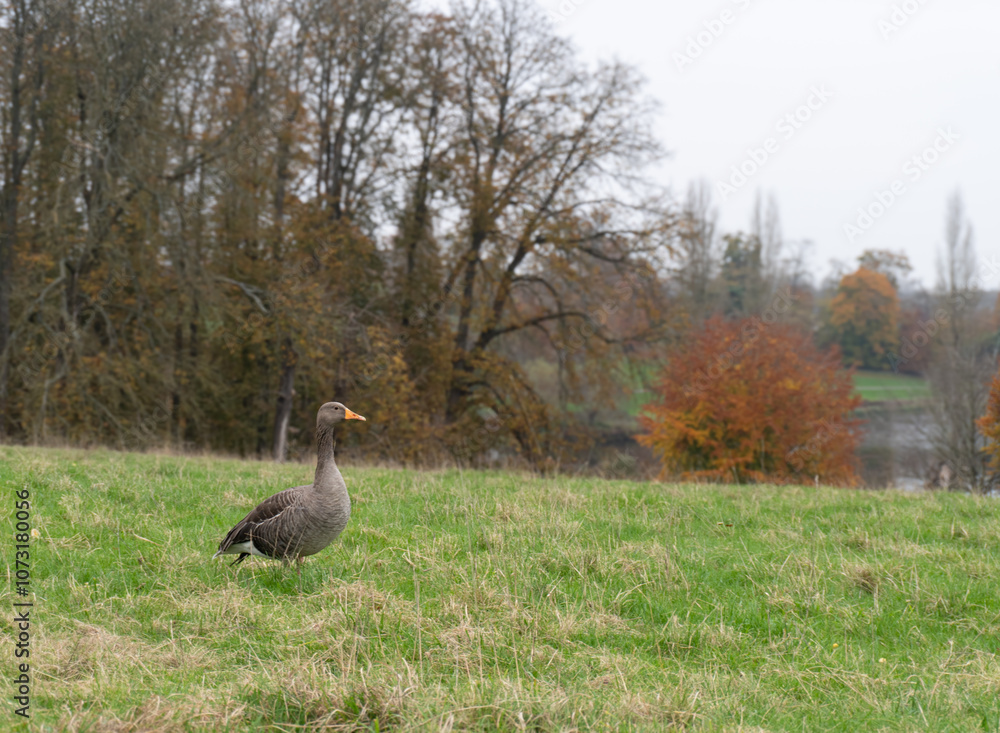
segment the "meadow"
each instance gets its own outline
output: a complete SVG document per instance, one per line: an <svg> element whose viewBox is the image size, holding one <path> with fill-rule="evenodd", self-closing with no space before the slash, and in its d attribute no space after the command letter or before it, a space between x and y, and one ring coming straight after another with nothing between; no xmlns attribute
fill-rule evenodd
<svg viewBox="0 0 1000 733"><path fill-rule="evenodd" d="M306 562L301 578L282 564L252 558L234 569L210 557L227 529L261 499L278 490L311 480L312 466L194 457L0 447L4 527L12 526L13 491L30 489L37 537L33 542L32 729L57 731L568 730L822 731L901 730L1000 731L1000 506L995 499L944 493L914 495L807 487L673 485L451 470L426 472L342 466L355 506L342 540ZM9 577L3 603L11 609L11 538L2 540ZM14 729L10 691L5 689L2 727ZM4 680L12 675L13 646L4 643ZM4 612L0 622L5 638L12 636L11 613Z"/></svg>
<svg viewBox="0 0 1000 733"><path fill-rule="evenodd" d="M888 372L858 371L854 374L855 391L867 401L880 402L907 401L918 401L928 399L931 395L930 385L924 377Z"/></svg>

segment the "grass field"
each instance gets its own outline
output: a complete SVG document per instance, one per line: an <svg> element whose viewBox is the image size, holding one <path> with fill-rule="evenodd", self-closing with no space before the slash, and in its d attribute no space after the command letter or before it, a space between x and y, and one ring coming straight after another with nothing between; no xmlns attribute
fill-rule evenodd
<svg viewBox="0 0 1000 733"><path fill-rule="evenodd" d="M5 526L10 526L13 489L30 488L38 537L32 544L34 729L77 731L260 730L792 730L1000 730L1000 502L955 494L912 495L788 487L706 487L530 477L510 474L343 469L354 498L354 515L340 542L307 562L300 583L291 569L255 558L234 569L209 558L224 532L262 497L311 478L310 466L116 453L0 448ZM13 645L4 642L3 680L13 677ZM0 623L7 639L12 632L9 589ZM0 730L14 719L8 685ZM10 533L2 545L10 576Z"/></svg>
<svg viewBox="0 0 1000 733"><path fill-rule="evenodd" d="M898 374L887 372L879 372L857 371L854 378L856 392L868 401L901 401L922 400L930 397L930 389L926 380L918 376Z"/></svg>
<svg viewBox="0 0 1000 733"><path fill-rule="evenodd" d="M929 384L925 378L919 376L899 374L888 372L856 371L854 375L855 391L865 400L871 402L916 401L925 400L931 396ZM638 416L646 405L656 399L653 391L644 386L650 378L634 372L626 372L623 367L622 383L629 385L630 390L617 405L618 410L624 415L634 418Z"/></svg>

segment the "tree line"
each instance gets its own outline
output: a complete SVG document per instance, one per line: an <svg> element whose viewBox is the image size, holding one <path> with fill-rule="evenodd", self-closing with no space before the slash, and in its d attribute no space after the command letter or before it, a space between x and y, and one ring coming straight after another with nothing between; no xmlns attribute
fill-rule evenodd
<svg viewBox="0 0 1000 733"><path fill-rule="evenodd" d="M273 455L278 460L309 446L314 406L331 398L366 407L371 426L362 437L369 451L390 458L472 454L507 445L534 460L550 455L566 430L563 418L533 388L507 346L533 341L555 356L567 394L608 381L607 368L629 345L656 340L662 321L655 298L671 220L662 192L642 178L642 170L663 153L650 131L651 106L634 71L621 64L584 65L527 2L457 3L449 14L426 13L404 0L310 0L306 2L161 0L17 0L3 10L3 193L0 208L0 429L8 439L138 447L160 445Z"/></svg>
<svg viewBox="0 0 1000 733"><path fill-rule="evenodd" d="M990 331L969 266L974 256L960 200L952 203L945 256L947 278L935 294L900 303L908 262L893 252L870 252L817 288L805 268L807 243L784 240L776 201L759 197L747 232L720 232L710 185L700 182L676 200L644 174L666 151L651 131L655 109L634 69L619 63L585 64L529 1L456 2L448 12L428 12L409 0L108 0L14 0L0 9L0 129L3 159L0 198L0 435L5 441L212 450L285 459L309 452L316 405L336 398L370 418L345 447L404 462L475 461L495 451L543 467L592 462L600 411L653 389L653 402L673 393L687 411L663 464L721 480L809 480L818 467L835 480L854 481L850 455L860 435L843 365L946 374L945 351L966 362L977 394L942 398L941 420L953 420L952 443L981 457ZM738 437L716 434L706 443L695 419L726 382L699 384L719 352L747 342L749 367L802 397L786 400L767 436L753 416L775 402L741 403L715 422L746 428ZM942 306L955 316L909 355L906 346ZM668 388L659 376L676 366L686 382ZM794 361L803 379L784 382ZM813 417L795 423L795 403ZM948 419L954 404L973 405ZM765 335L746 342L746 329Z"/></svg>

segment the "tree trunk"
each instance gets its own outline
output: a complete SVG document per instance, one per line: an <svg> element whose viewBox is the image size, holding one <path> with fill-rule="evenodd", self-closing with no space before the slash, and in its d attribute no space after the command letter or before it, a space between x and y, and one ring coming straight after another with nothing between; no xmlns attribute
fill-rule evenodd
<svg viewBox="0 0 1000 733"><path fill-rule="evenodd" d="M273 447L273 458L275 462L282 463L287 459L287 437L290 418L292 412L294 391L293 386L297 359L290 337L285 337L282 346L282 362L279 391L275 416Z"/></svg>
<svg viewBox="0 0 1000 733"><path fill-rule="evenodd" d="M0 226L0 437L5 436L7 420L7 399L8 367L11 355L7 353L10 333L10 288L12 252L16 241L17 217L17 193L15 185L8 188L5 184L3 194L2 226Z"/></svg>
<svg viewBox="0 0 1000 733"><path fill-rule="evenodd" d="M175 326L174 341L174 354L172 374L171 404L172 420L172 443L176 450L183 452L183 423L180 390L184 380L183 369L183 352L184 348L183 339L183 326L179 320Z"/></svg>
<svg viewBox="0 0 1000 733"><path fill-rule="evenodd" d="M278 395L275 412L272 453L274 462L284 463L287 456L289 422L293 406L294 380L297 360L291 337L286 335L280 345L282 363ZM273 249L276 259L281 260L283 256L283 222L287 181L290 175L292 122L296 116L294 112L287 120L287 126L279 136L276 158L277 173L273 197L274 221Z"/></svg>
<svg viewBox="0 0 1000 733"><path fill-rule="evenodd" d="M22 174L35 142L35 131L33 126L22 150L25 121L22 96L24 84L21 78L28 48L26 41L31 19L28 4L22 0L13 7L12 25L8 30L14 39L10 71L10 96L7 114L10 126L6 133L7 148L3 153L4 168L0 204L0 438L6 434L7 414L7 394L9 369L10 305L12 256L17 243L18 205ZM33 122L43 78L41 58L35 58L34 95L26 114ZM36 51L40 47L41 33L36 31Z"/></svg>
<svg viewBox="0 0 1000 733"><path fill-rule="evenodd" d="M446 410L446 417L449 422L453 422L459 417L463 403L468 394L467 382L469 374L467 350L473 307L473 298L475 291L476 270L479 259L479 251L485 239L485 230L473 231L471 246L466 256L462 295L454 345L452 378L447 397Z"/></svg>

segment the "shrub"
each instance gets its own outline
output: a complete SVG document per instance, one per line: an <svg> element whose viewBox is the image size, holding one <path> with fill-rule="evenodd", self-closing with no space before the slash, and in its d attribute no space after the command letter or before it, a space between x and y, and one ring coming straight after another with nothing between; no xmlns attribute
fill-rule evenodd
<svg viewBox="0 0 1000 733"><path fill-rule="evenodd" d="M828 484L856 485L857 481L855 450L861 437L860 422L851 415L862 400L853 393L852 374L841 367L837 350L819 351L808 334L789 324L764 324L758 317L732 321L715 317L668 361L657 388L658 399L646 407L640 421L646 433L638 440L653 449L663 461L663 473L694 480L791 483L812 483L815 477Z"/></svg>

